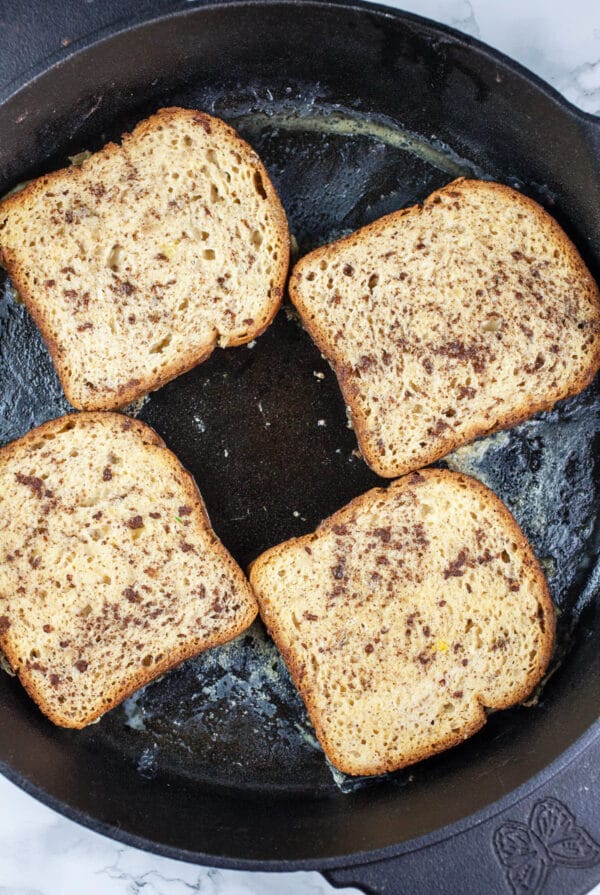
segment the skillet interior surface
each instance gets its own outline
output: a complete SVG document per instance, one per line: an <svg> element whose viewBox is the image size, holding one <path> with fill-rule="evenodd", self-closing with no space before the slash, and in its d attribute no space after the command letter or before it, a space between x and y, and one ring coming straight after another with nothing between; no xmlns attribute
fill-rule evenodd
<svg viewBox="0 0 600 895"><path fill-rule="evenodd" d="M331 773L284 667L260 623L232 643L190 661L142 691L82 733L53 729L8 676L0 678L0 757L11 776L47 794L80 819L152 847L201 861L320 860L381 848L429 833L486 805L539 772L596 719L598 666L593 645L598 542L600 399L596 382L582 395L506 433L499 433L456 452L444 462L484 480L506 502L528 535L547 574L559 615L555 675L532 705L493 715L482 732L458 749L384 779L357 782ZM68 63L81 78L73 105L65 95L54 112L36 111L36 145L1 159L5 189L21 178L67 163L69 153L99 147L163 104L201 108L228 120L258 150L282 198L300 254L398 208L417 202L456 176L490 177L521 188L558 215L596 273L600 234L587 228L581 196L587 172L585 157L563 183L552 162L527 149L517 120L510 153L493 130L507 131L501 104L514 102L519 74L410 17L382 15L372 10L314 6L310 22L291 6L247 6L198 10L118 36ZM243 567L269 545L312 530L323 518L369 487L382 483L359 458L334 376L286 304L268 331L251 346L216 351L209 360L130 409L156 429L196 477L217 534ZM36 328L5 282L0 297L0 443L5 443L45 420L70 410ZM537 114L547 127L549 113L573 128L573 148L583 145L572 115L539 90ZM125 42L133 59L150 45L156 50L151 79L116 62ZM0 110L0 125L17 102L32 104L31 90L59 91L64 69L45 76ZM356 45L373 70L369 84L360 83ZM270 60L251 35L259 29L274 52ZM231 71L225 78L218 57L227 40ZM335 60L318 58L328 34ZM468 128L468 104L476 108L482 121ZM101 87L105 75L119 91L106 94ZM312 48L301 62L302 43ZM252 33L243 32L251 13Z"/></svg>

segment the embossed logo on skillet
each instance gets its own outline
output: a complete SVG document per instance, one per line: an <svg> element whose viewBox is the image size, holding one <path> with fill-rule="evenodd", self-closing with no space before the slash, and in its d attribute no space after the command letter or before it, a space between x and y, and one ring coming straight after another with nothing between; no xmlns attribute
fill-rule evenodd
<svg viewBox="0 0 600 895"><path fill-rule="evenodd" d="M496 829L493 838L493 846L497 859L504 866L507 883L514 895L537 895L542 892L544 881L553 866L560 865L571 868L585 868L593 866L600 860L600 847L582 827L578 826L574 817L564 804L553 798L547 798L534 804L527 825L516 821L505 822Z"/></svg>

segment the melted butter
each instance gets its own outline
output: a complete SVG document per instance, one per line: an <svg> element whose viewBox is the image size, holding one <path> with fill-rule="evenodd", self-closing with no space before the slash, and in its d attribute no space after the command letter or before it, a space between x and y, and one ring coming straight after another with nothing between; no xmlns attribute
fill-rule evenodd
<svg viewBox="0 0 600 895"><path fill-rule="evenodd" d="M13 302L18 305L22 305L23 303L20 295L11 280L7 279L4 288L5 298Z"/></svg>
<svg viewBox="0 0 600 895"><path fill-rule="evenodd" d="M143 408L151 397L147 394L136 399L125 407L121 412L129 416L137 418Z"/></svg>
<svg viewBox="0 0 600 895"><path fill-rule="evenodd" d="M0 652L0 669L10 676L15 678L16 673L12 668L9 662L4 653Z"/></svg>
<svg viewBox="0 0 600 895"><path fill-rule="evenodd" d="M488 452L495 452L505 447L509 442L509 433L505 430L501 430L491 435L481 438L471 443L461 446L443 458L450 469L477 478L493 490L492 480L486 473L484 463L489 460L487 456Z"/></svg>
<svg viewBox="0 0 600 895"><path fill-rule="evenodd" d="M461 157L448 146L433 137L429 139L403 128L391 119L373 116L359 115L348 110L324 105L319 110L313 106L309 112L282 109L268 112L255 112L243 113L235 118L235 124L249 133L262 131L266 129L344 136L351 138L359 137L370 138L393 148L408 152L453 177L459 176L486 178L485 173L471 161Z"/></svg>

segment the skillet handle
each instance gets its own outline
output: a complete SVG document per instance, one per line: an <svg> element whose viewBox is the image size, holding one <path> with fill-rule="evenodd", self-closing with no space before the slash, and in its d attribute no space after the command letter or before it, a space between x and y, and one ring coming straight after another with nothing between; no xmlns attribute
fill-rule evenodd
<svg viewBox="0 0 600 895"><path fill-rule="evenodd" d="M428 844L399 856L362 865L324 871L324 877L336 888L353 886L370 895L467 895L474 892L495 895L587 895L600 881L600 738L596 730L596 738L566 766L519 801L498 812L491 806L483 820L471 827L434 844Z"/></svg>

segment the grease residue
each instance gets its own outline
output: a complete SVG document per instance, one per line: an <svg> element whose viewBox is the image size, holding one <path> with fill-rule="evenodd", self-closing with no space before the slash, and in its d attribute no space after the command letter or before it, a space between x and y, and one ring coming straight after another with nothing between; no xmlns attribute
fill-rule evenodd
<svg viewBox="0 0 600 895"><path fill-rule="evenodd" d="M469 444L461 446L444 458L446 465L452 470L476 477L485 484L491 487L486 475L486 468L493 460L494 455L508 445L509 437L507 431L500 431L490 436L479 439Z"/></svg>
<svg viewBox="0 0 600 895"><path fill-rule="evenodd" d="M187 662L177 671L166 677L159 688L153 683L134 694L122 706L122 720L127 727L143 735L143 747L148 738L160 744L161 751L176 749L202 763L202 752L218 762L229 774L232 764L243 769L243 762L239 757L239 738L244 736L248 755L255 762L269 763L270 756L303 755L307 761L324 762L323 755L303 705L278 651L260 623L256 622L248 631L226 644L208 651ZM169 717L168 730L163 722L167 713Z"/></svg>
<svg viewBox="0 0 600 895"><path fill-rule="evenodd" d="M300 109L295 105L287 107L285 103L274 103L268 112L252 111L233 113L230 120L250 135L267 129L271 131L279 129L284 131L343 136L353 139L361 137L377 141L387 146L410 153L452 177L468 177L487 178L487 174L474 163L460 156L446 144L434 137L427 138L403 127L389 117L359 114L338 105L319 104Z"/></svg>

